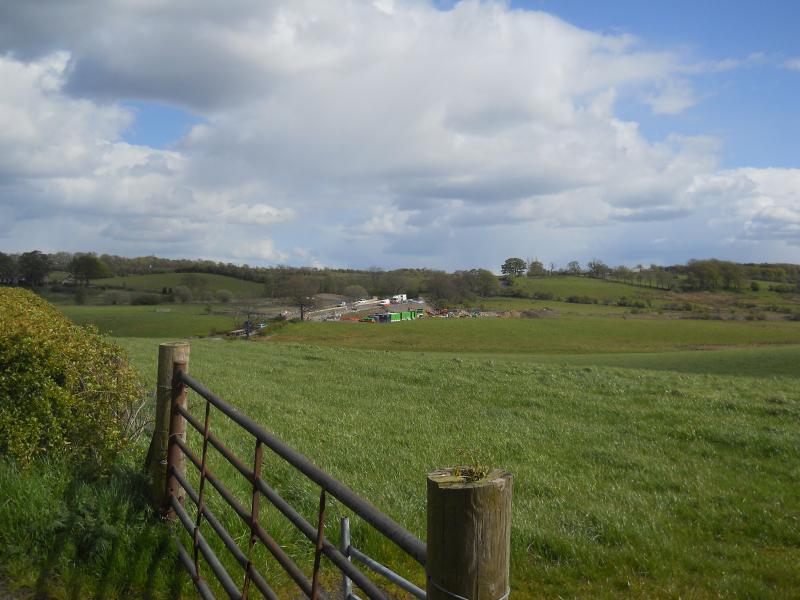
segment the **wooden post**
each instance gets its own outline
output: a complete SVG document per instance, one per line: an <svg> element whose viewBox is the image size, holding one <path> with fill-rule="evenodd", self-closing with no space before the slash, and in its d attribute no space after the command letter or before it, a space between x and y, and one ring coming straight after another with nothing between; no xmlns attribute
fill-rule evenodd
<svg viewBox="0 0 800 600"><path fill-rule="evenodd" d="M147 470L151 478L151 502L156 509L163 510L167 497L168 480L167 475L170 444L171 426L175 429L174 434L185 440L185 426L183 417L172 422L173 402L178 402L185 406L186 396L183 386L174 386L174 373L177 364L184 370L188 369L190 348L188 342L168 342L159 345L158 371L155 426L147 458ZM179 472L185 473L185 463L180 449L173 444L173 450L182 455L178 458L173 452L173 459Z"/></svg>
<svg viewBox="0 0 800 600"><path fill-rule="evenodd" d="M501 469L495 469L478 480L459 474L470 471L462 468L436 471L429 474L427 481L427 600L452 600L459 597L468 600L500 600L506 598L510 590L509 584L511 509L513 475Z"/></svg>

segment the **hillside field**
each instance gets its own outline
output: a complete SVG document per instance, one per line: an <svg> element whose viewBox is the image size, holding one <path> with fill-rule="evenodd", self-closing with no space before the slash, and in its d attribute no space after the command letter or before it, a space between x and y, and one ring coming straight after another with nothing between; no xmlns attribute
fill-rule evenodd
<svg viewBox="0 0 800 600"><path fill-rule="evenodd" d="M439 467L475 462L506 467L515 474L512 543L512 587L515 597L788 598L800 587L800 500L796 484L800 469L800 414L795 377L754 378L576 365L545 365L503 355L433 354L320 346L310 337L304 344L207 340L193 341L190 370L193 375L424 539L425 473ZM318 491L294 477L280 460L267 455L266 477L311 520L315 512ZM423 574L359 521L354 528L355 544L422 584ZM312 555L310 545L272 511L267 511L267 528L309 568ZM153 386L158 340L119 339ZM252 458L253 443L212 410L212 429L248 463ZM249 497L249 486L212 453L211 468L225 477L243 502ZM797 334L765 327L735 335L712 331L719 339L742 340L746 335L776 340ZM239 539L246 539L246 528L226 513L226 523ZM331 524L344 510L335 502L328 515ZM201 414L197 396L189 396L195 414ZM211 493L210 504L224 514L218 499ZM453 327L468 328L472 321L453 321ZM797 357L796 346L776 349ZM675 352L682 355L709 356L704 352ZM363 331L378 331L378 326L363 325ZM280 579L277 568L266 573ZM199 435L189 437L197 448ZM327 534L336 539L335 526Z"/></svg>
<svg viewBox="0 0 800 600"><path fill-rule="evenodd" d="M528 294L543 292L551 293L556 297L565 299L570 296L586 296L599 302L613 302L622 297L650 302L651 308L658 308L667 303L693 302L708 308L732 307L739 303L750 303L759 306L775 305L798 307L796 295L780 294L769 290L770 282L761 282L761 289L753 292L746 284L740 291L723 291L675 292L651 287L595 278L594 277L560 276L530 278L520 277L515 279L512 287Z"/></svg>
<svg viewBox="0 0 800 600"><path fill-rule="evenodd" d="M197 292L206 291L214 292L225 289L229 291L238 298L252 298L264 296L264 288L263 284L227 276L205 273L162 273L161 274L135 275L120 277L115 277L93 280L92 284L97 287L104 287L160 293L164 287L173 288L183 285L187 285Z"/></svg>

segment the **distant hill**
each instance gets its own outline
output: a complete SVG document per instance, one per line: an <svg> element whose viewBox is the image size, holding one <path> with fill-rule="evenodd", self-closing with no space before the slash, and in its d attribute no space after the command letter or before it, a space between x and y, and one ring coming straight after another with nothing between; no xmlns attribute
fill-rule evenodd
<svg viewBox="0 0 800 600"><path fill-rule="evenodd" d="M187 286L196 294L206 291L215 292L225 289L229 291L238 298L251 298L264 296L264 284L222 275L203 273L186 273L174 272L144 275L134 275L93 280L93 285L144 292L161 292L165 287L174 289L179 286Z"/></svg>

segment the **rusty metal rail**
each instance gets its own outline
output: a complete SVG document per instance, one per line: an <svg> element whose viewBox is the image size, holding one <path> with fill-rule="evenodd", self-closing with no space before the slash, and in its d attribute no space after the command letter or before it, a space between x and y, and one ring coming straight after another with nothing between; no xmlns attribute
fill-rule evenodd
<svg viewBox="0 0 800 600"><path fill-rule="evenodd" d="M404 528L272 434L238 411L186 373L185 364L175 362L172 391L173 401L171 416L167 474L170 493L168 505L192 539L193 556L176 540L180 559L204 599L215 597L203 577L201 557L229 598L237 600L247 600L251 584L268 600L278 600L277 596L253 563L253 553L256 543L263 545L295 584L303 596L316 600L321 596L319 572L323 555L371 599L387 600L387 595L324 535L326 501L330 494L424 567L426 559L426 545ZM321 488L316 523L310 523L270 486L261 476L265 447L283 459ZM314 565L310 580L259 523L262 498L266 500L293 524L314 546ZM252 467L247 465L210 431L211 405L253 436L255 442ZM207 459L209 446L213 448L253 486L249 510L241 504L209 468ZM246 552L238 545L205 503L206 483L210 484L250 530ZM200 530L204 519L244 571L244 581L241 587L237 586L207 542ZM185 406L185 388L190 388L205 399L205 414L202 422L193 416ZM186 422L202 436L202 453L199 457L191 450L178 432L184 432ZM184 456L200 473L198 490L194 489L176 465L183 464ZM180 488L196 507L196 517L193 521L183 506L183 494L177 494Z"/></svg>

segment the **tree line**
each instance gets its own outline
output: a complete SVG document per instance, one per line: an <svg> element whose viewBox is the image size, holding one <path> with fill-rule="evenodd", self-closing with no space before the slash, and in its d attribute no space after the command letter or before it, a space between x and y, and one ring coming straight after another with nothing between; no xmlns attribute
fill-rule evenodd
<svg viewBox="0 0 800 600"><path fill-rule="evenodd" d="M654 264L631 267L624 265L612 267L597 259L590 260L584 268L578 261L570 261L565 267L557 269L552 262L548 268L537 259L527 261L517 257L510 257L500 266L504 279L523 276L538 277L562 275L584 276L618 281L630 284L668 290L738 290L750 284L755 290L760 287L756 280L785 284L794 289L800 284L800 264L738 263L716 259L690 260L684 265L661 266Z"/></svg>
<svg viewBox="0 0 800 600"><path fill-rule="evenodd" d="M168 259L151 256L131 258L105 254L60 252L48 254L36 250L19 254L0 254L0 283L38 287L46 282L48 275L56 271L68 273L74 286L87 286L91 280L114 276L119 277L173 272L186 274L181 281L191 288L190 274L207 273L233 277L262 284L264 297L293 299L298 304L317 294L336 294L355 300L372 296L387 297L401 292L413 297L422 296L448 304L464 302L480 296L496 295L501 289L495 273L485 269L464 270L453 273L429 269L406 269L384 270L376 266L365 270L281 266L263 267L217 262L206 260Z"/></svg>
<svg viewBox="0 0 800 600"><path fill-rule="evenodd" d="M460 270L450 273L436 270L412 268L389 270L374 267L364 270L280 266L262 267L204 260L169 259L152 256L130 258L107 254L58 252L49 254L34 250L18 254L0 253L0 283L33 287L42 286L53 271L68 273L74 286L88 286L91 280L113 276L121 277L153 273L208 273L233 277L262 284L264 297L303 299L322 293L342 295L352 299L374 296L385 297L404 292L411 297L423 296L441 304L456 304L503 293L502 283L516 277L543 277L563 275L585 276L662 289L708 290L723 289L740 289L752 280L774 282L776 288L795 290L800 280L800 264L737 263L715 259L691 260L686 265L610 266L594 258L584 265L572 260L560 269L553 263L545 264L537 259L508 258L500 267L501 279L487 269Z"/></svg>

